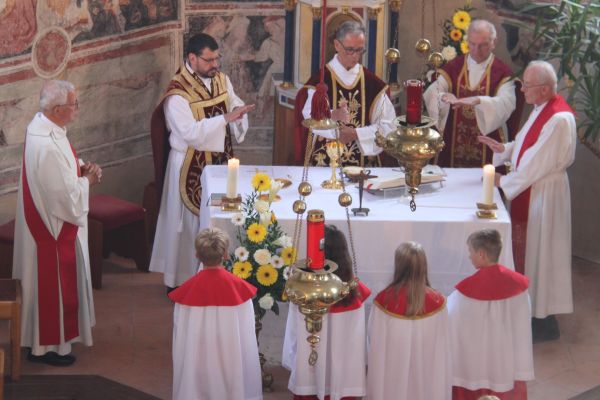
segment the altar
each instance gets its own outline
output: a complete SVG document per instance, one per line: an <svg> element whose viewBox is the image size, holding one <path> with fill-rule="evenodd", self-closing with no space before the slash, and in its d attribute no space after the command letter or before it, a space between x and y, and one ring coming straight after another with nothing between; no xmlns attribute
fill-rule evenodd
<svg viewBox="0 0 600 400"><path fill-rule="evenodd" d="M359 277L375 293L383 289L392 279L394 268L394 249L404 241L417 241L423 246L427 254L429 278L432 286L448 296L456 283L474 272L468 256L466 241L471 232L486 228L498 229L502 237L504 245L499 262L510 268L514 268L512 249L510 216L504 207L498 191L494 189L494 200L498 206L497 219L479 219L476 215L476 203L482 199L481 168L468 169L445 169L445 181L424 185L416 198L417 210L411 213L407 199L401 196L402 191L364 194L363 206L370 209L368 216L350 216ZM302 175L302 167L278 166L240 166L238 189L243 198L252 191L250 180L257 171L267 173L273 178L284 178L292 181L292 185L280 191L281 200L273 203L272 208L284 232L293 237L296 215L292 210L292 203L299 198L297 187ZM231 252L238 245L236 239L237 227L230 221L234 213L223 212L218 206L211 206L211 198L213 194L226 192L227 166L211 166L206 166L201 177L202 193L200 213L200 230L212 226L221 228L231 236ZM307 209L323 209L327 224L334 224L348 236L345 208L341 207L337 201L340 190L328 190L320 187L320 183L331 176L331 169L311 167L308 178L314 188L312 194L306 198ZM385 168L373 168L372 173L381 177L402 174L397 169ZM353 197L352 207L358 207L359 196L357 187L350 183L346 189ZM306 253L305 243L306 225L304 220L298 258L303 258Z"/></svg>

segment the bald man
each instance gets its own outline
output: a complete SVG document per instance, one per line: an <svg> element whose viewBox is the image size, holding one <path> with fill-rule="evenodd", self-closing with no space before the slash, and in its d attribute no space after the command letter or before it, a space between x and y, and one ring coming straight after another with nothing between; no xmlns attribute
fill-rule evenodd
<svg viewBox="0 0 600 400"><path fill-rule="evenodd" d="M510 159L515 170L504 176L496 175L496 186L502 188L511 205L511 216L513 231L513 247L516 269L529 277L533 317L541 318L560 313L571 313L573 309L571 279L571 212L569 183L566 169L574 162L576 143L576 125L573 111L563 98L556 93L557 79L555 71L549 63L542 61L534 61L529 64L524 73L522 90L527 103L533 105L534 109L514 141L504 144L484 136L479 136L479 142L488 146L494 153L494 164L499 165ZM536 326L534 320L534 336Z"/></svg>
<svg viewBox="0 0 600 400"><path fill-rule="evenodd" d="M517 131L522 109L522 96L516 92L515 81L511 79L512 70L493 54L496 43L496 28L487 20L475 20L470 24L467 32L469 53L455 58L446 64L440 71L439 77L425 92L424 99L429 115L437 122L437 126L444 136L445 147L438 157L438 164L445 167L479 167L492 161L492 153L477 141L477 135L487 135L502 143L511 139Z"/></svg>

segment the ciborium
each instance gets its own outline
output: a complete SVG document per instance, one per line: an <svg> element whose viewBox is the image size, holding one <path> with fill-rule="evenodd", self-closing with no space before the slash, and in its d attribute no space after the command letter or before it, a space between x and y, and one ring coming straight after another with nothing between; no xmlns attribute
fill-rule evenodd
<svg viewBox="0 0 600 400"><path fill-rule="evenodd" d="M421 182L421 171L424 166L443 149L444 144L443 137L432 127L436 124L432 118L425 116L421 116L421 123L417 124L407 124L405 115L395 118L394 123L396 129L385 136L378 132L376 134L376 144L384 150L385 152L398 160L399 164L403 166L405 170L405 179L408 190L411 197L410 204L411 211L416 211L415 195L418 193L418 187Z"/></svg>
<svg viewBox="0 0 600 400"><path fill-rule="evenodd" d="M300 312L305 318L306 329L309 334L307 340L311 347L311 351L308 362L311 366L316 364L318 357L316 346L320 340L319 334L322 328L323 317L327 314L331 306L348 295L351 288L356 287L356 280L348 283L342 281L338 276L333 273L337 266L327 259L330 269L312 270L308 268L307 260L300 260L293 266L291 274L286 283L285 292L290 301L298 306Z"/></svg>
<svg viewBox="0 0 600 400"><path fill-rule="evenodd" d="M345 147L342 143L337 140L332 140L326 143L326 152L330 160L330 166L332 170L330 179L322 182L321 186L326 189L342 189L342 183L337 177L337 173L338 161Z"/></svg>

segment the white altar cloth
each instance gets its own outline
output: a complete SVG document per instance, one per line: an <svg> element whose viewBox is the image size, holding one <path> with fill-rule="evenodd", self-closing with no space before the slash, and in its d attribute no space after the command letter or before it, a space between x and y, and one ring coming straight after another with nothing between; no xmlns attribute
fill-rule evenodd
<svg viewBox="0 0 600 400"><path fill-rule="evenodd" d="M363 199L363 207L371 208L368 216L351 216L351 226L356 252L359 278L375 293L385 288L393 277L395 248L404 241L417 241L423 246L427 254L429 279L432 286L446 295L451 293L456 283L473 273L474 269L469 260L466 239L472 232L486 228L497 229L502 235L504 246L499 262L509 268L514 269L512 250L510 217L502 202L498 191L494 190L494 200L498 206L496 220L479 219L476 215L476 203L482 199L482 168L467 169L444 169L447 174L444 184L434 183L422 188L423 193L416 196L417 210L411 213L407 198L386 198L382 195L365 193ZM238 189L243 198L252 191L250 180L257 170L267 173L273 178L290 178L293 185L280 191L281 201L272 203L272 208L284 232L292 237L296 216L292 209L292 203L299 198L297 187L302 177L302 167L272 166L240 166ZM219 207L209 205L211 193L225 193L227 166L210 166L205 168L201 177L202 191L200 214L200 230L210 226L218 227L228 232L231 238L231 250L238 246L236 235L237 228L231 222L232 213L222 212ZM307 209L324 209L326 223L335 225L348 236L345 209L339 205L337 199L342 190L329 190L321 188L320 183L331 176L331 168L310 167L308 179L313 188L312 194L306 198ZM359 197L356 184L349 184L346 189L353 199L351 207L358 207ZM386 176L402 173L389 168L372 168L372 174ZM305 242L306 225L304 221L300 243L299 258L304 258L306 253Z"/></svg>

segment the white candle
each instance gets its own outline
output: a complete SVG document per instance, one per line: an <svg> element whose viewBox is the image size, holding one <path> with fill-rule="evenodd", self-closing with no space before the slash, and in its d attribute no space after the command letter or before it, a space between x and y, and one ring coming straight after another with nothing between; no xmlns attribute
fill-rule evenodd
<svg viewBox="0 0 600 400"><path fill-rule="evenodd" d="M488 164L483 167L483 204L493 204L493 196L495 176L495 168L492 164Z"/></svg>
<svg viewBox="0 0 600 400"><path fill-rule="evenodd" d="M226 197L231 198L236 198L238 193L237 192L237 188L239 172L239 160L235 158L228 159L228 169L227 180L226 193Z"/></svg>

